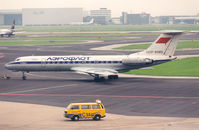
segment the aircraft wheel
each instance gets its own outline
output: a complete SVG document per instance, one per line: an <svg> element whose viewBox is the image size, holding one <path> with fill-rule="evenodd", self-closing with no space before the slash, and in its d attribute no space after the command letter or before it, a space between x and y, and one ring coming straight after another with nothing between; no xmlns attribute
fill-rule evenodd
<svg viewBox="0 0 199 130"><path fill-rule="evenodd" d="M113 79L113 76L108 76L108 79Z"/></svg>
<svg viewBox="0 0 199 130"><path fill-rule="evenodd" d="M105 81L105 78L104 77L100 77L100 81Z"/></svg>
<svg viewBox="0 0 199 130"><path fill-rule="evenodd" d="M108 76L108 79L118 79L118 75L112 75L114 76L110 75L112 76Z"/></svg>
<svg viewBox="0 0 199 130"><path fill-rule="evenodd" d="M98 82L103 81L105 81L105 78L103 77L96 77L95 76L94 81Z"/></svg>
<svg viewBox="0 0 199 130"><path fill-rule="evenodd" d="M27 79L26 76L23 76L22 79L25 80Z"/></svg>
<svg viewBox="0 0 199 130"><path fill-rule="evenodd" d="M116 75L115 74L114 79L118 79L118 75Z"/></svg>
<svg viewBox="0 0 199 130"><path fill-rule="evenodd" d="M100 78L96 77L95 76L94 81L98 81L99 79Z"/></svg>

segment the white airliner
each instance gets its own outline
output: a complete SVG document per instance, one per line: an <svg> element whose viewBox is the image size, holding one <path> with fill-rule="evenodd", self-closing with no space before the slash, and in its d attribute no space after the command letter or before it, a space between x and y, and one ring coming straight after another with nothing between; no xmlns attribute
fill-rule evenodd
<svg viewBox="0 0 199 130"><path fill-rule="evenodd" d="M69 25L90 25L94 23L94 19L92 19L88 22L74 22Z"/></svg>
<svg viewBox="0 0 199 130"><path fill-rule="evenodd" d="M151 46L147 49L141 52L135 53L128 55L94 55L96 56L90 55L80 55L58 56L30 56L20 57L13 61L6 64L5 67L6 68L13 71L21 71L23 75L22 78L24 80L26 79L25 72L42 71L69 71L82 72L94 77L94 80L98 81L103 80L106 78L111 79L118 79L118 72L124 72L129 70L156 65L176 59L177 57L173 56L176 49L177 43L180 37L184 32L182 31L166 31L161 34L155 42L153 42Z"/></svg>
<svg viewBox="0 0 199 130"><path fill-rule="evenodd" d="M15 29L15 20L14 20L12 25L11 28L12 29L0 29L0 36L3 37L6 35L9 37L13 35L14 35Z"/></svg>

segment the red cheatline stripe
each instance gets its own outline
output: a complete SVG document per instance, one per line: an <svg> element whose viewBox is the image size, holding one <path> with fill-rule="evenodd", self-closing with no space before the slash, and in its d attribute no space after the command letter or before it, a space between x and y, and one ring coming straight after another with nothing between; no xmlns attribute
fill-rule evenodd
<svg viewBox="0 0 199 130"><path fill-rule="evenodd" d="M165 44L172 38L168 37L162 37L155 43L160 44Z"/></svg>
<svg viewBox="0 0 199 130"><path fill-rule="evenodd" d="M199 99L199 97L179 97L169 96L171 97L167 96L128 96L112 95L88 95L72 94L20 94L4 93L0 93L0 97L1 95L12 96L42 96L57 97L65 97L69 96L74 97L100 97L115 98L152 98L157 99L155 98L170 99Z"/></svg>

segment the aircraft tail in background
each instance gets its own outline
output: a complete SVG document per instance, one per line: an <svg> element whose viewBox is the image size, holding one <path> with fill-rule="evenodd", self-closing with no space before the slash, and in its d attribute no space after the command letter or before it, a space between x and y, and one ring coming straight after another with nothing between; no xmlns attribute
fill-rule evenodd
<svg viewBox="0 0 199 130"><path fill-rule="evenodd" d="M15 29L15 20L13 20L13 25L12 23L11 29Z"/></svg>

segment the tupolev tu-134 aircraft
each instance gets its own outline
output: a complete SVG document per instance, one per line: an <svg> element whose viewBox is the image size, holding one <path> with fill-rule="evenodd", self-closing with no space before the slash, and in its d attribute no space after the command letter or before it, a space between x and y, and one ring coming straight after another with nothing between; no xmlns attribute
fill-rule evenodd
<svg viewBox="0 0 199 130"><path fill-rule="evenodd" d="M185 33L184 31L164 31L152 44L149 48L145 50L140 52L127 55L94 55L96 56L90 55L80 55L58 56L30 56L20 57L15 60L10 62L5 65L5 68L14 71L18 72L18 71L22 72L22 79L25 81L26 77L24 73L40 71L72 71L84 73L88 74L91 76L93 76L95 81L100 81L106 78L111 79L118 79L118 72L125 72L134 69L152 66L158 64L159 64L173 60L177 58L173 55L176 49L177 43L181 35Z"/></svg>

